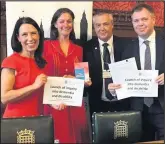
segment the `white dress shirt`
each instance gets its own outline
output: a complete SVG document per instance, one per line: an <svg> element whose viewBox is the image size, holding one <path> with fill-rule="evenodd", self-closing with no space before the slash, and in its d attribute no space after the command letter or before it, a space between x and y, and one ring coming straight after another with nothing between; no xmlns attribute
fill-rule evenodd
<svg viewBox="0 0 165 144"><path fill-rule="evenodd" d="M103 52L104 48L103 45L104 43L108 43L109 44L108 48L110 56L111 62L112 64L115 60L114 59L114 54L113 39L113 34L110 39L106 42L102 41L103 40L98 39L99 43L100 51L102 66L102 71L104 71L103 67L104 69L103 56ZM106 98L105 93L105 84L104 80L105 81L103 77L103 82L102 93L101 99L104 101L108 101L110 100Z"/></svg>
<svg viewBox="0 0 165 144"><path fill-rule="evenodd" d="M141 69L143 70L144 68L145 59L145 55L146 45L145 46L144 41L147 40L149 41L149 45L151 54L151 62L152 70L155 70L156 56L156 46L155 35L155 31L153 31L153 33L146 39L145 40L143 39L140 37L138 37L139 39L140 56Z"/></svg>
<svg viewBox="0 0 165 144"><path fill-rule="evenodd" d="M156 44L155 37L156 35L154 30L153 33L146 39L145 40L143 39L139 36L138 35L139 43L140 58L141 69L144 70L145 55L146 45L145 43L144 45L144 41L148 40L149 42L150 49L151 55L151 64L152 70L155 70L156 56ZM112 92L110 93L114 96L116 96L116 92L112 93Z"/></svg>

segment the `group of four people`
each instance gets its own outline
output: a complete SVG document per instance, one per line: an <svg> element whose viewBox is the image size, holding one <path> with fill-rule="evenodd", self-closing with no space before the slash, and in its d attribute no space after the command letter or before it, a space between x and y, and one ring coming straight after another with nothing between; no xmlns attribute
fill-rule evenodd
<svg viewBox="0 0 165 144"><path fill-rule="evenodd" d="M138 34L138 38L133 41L128 41L129 45L125 48L127 44L123 39L113 35L113 27L114 27L112 14L101 12L96 12L93 17L93 23L97 37L89 41L81 47L75 44L75 35L73 27L74 21L74 14L69 8L60 8L53 15L50 28L50 40L44 40L43 34L38 25L34 20L28 17L19 18L14 29L11 41L11 45L14 52L12 55L4 59L1 66L2 67L1 76L1 102L7 105L3 117L5 118L10 117L37 116L42 114L47 115L52 115L54 122L54 128L56 131L54 137L55 140L59 140L60 143L87 143L91 142L84 104L80 107L67 106L63 103L56 105L42 105L43 93L43 87L47 80L47 76L56 76L74 78L74 63L85 61L89 63L89 71L91 80L84 83L85 89L89 94L89 99L90 113L97 112L118 111L139 110L143 112L144 132L142 140L143 141L153 140L156 130L157 134L157 139L163 139L164 135L163 118L164 113L163 109L164 105L163 102L164 90L163 92L164 78L164 72L162 66L164 62L164 47L163 38L155 33L154 27L155 23L155 16L152 7L145 4L141 4L132 9L132 21L135 32ZM103 76L104 70L106 62L104 60L104 46L102 46L105 42L108 43L107 48L109 52L109 63L116 62L131 57L135 57L139 69L143 69L142 59L143 59L144 53L141 47L145 47L143 41L147 39L151 41L152 67L152 69L158 69L160 74L157 79L159 86L159 97L154 99L154 103L151 107L147 107L144 105L143 98L135 98L122 100L118 101L115 95L114 97L115 89L121 88L120 84L113 84L112 78L108 83L109 85L104 84L106 81Z"/></svg>

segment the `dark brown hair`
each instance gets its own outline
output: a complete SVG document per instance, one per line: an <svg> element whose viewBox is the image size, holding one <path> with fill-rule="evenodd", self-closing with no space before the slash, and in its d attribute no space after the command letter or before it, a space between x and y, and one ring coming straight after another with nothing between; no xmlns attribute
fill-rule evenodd
<svg viewBox="0 0 165 144"><path fill-rule="evenodd" d="M51 21L50 34L50 39L52 40L56 40L58 37L59 36L58 31L56 27L54 25L57 21L60 16L64 13L67 13L71 15L73 22L75 17L74 14L70 9L66 8L61 8L57 10L54 14ZM75 40L75 33L73 28L72 30L69 37L70 40Z"/></svg>
<svg viewBox="0 0 165 144"><path fill-rule="evenodd" d="M13 50L13 51L17 52L21 52L22 50L22 46L20 42L19 42L17 37L19 34L19 28L20 28L22 24L30 24L34 26L37 30L39 34L39 43L38 47L35 52L34 54L34 58L36 63L39 68L44 68L44 67L46 63L45 59L43 59L42 55L43 49L43 45L44 37L42 32L40 28L36 22L36 21L29 17L21 17L23 18L19 18L16 23L14 28L11 40L11 46Z"/></svg>
<svg viewBox="0 0 165 144"><path fill-rule="evenodd" d="M154 14L154 10L150 5L143 3L144 4L139 4L134 7L131 12L131 16L134 12L136 12L140 11L144 8L150 12L152 14Z"/></svg>

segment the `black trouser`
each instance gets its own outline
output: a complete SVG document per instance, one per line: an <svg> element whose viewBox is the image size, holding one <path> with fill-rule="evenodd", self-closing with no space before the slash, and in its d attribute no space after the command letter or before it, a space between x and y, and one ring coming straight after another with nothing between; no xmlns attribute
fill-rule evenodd
<svg viewBox="0 0 165 144"><path fill-rule="evenodd" d="M142 126L143 130L142 137L141 141L145 142L146 141L160 140L164 140L164 114L163 110L158 102L156 102L157 106L157 110L151 110L146 106L144 105L143 111L142 114L142 121L143 125Z"/></svg>

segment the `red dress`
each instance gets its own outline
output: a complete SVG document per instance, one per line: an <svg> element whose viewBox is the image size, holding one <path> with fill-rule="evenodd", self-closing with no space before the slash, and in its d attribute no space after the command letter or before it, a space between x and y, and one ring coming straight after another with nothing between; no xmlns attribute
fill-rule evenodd
<svg viewBox="0 0 165 144"><path fill-rule="evenodd" d="M55 131L54 139L55 139L59 141L59 143L89 143L89 136L87 120L84 104L82 107L67 106L64 110L57 110L46 104L44 109L46 115L51 114L54 119L54 133ZM48 62L47 67L47 74L50 76L57 76L70 75L74 75L74 62L81 62L82 60L82 48L76 45L71 42L70 43L68 51L68 56L65 56L60 47L59 41L57 40L52 40L54 41L46 40L44 44L44 48L45 48L44 52L45 58Z"/></svg>
<svg viewBox="0 0 165 144"><path fill-rule="evenodd" d="M43 70L38 68L34 60L34 59L23 57L19 54L17 53L13 53L12 55L4 59L1 66L3 68L10 68L16 70L16 74L15 79L14 89L19 89L32 84L35 80L36 77L40 74L44 72ZM6 108L3 116L4 118L11 117L33 116L37 116L41 114L42 114L43 108L42 102L43 94L43 88L41 88L31 93L30 95L15 102L9 103Z"/></svg>

